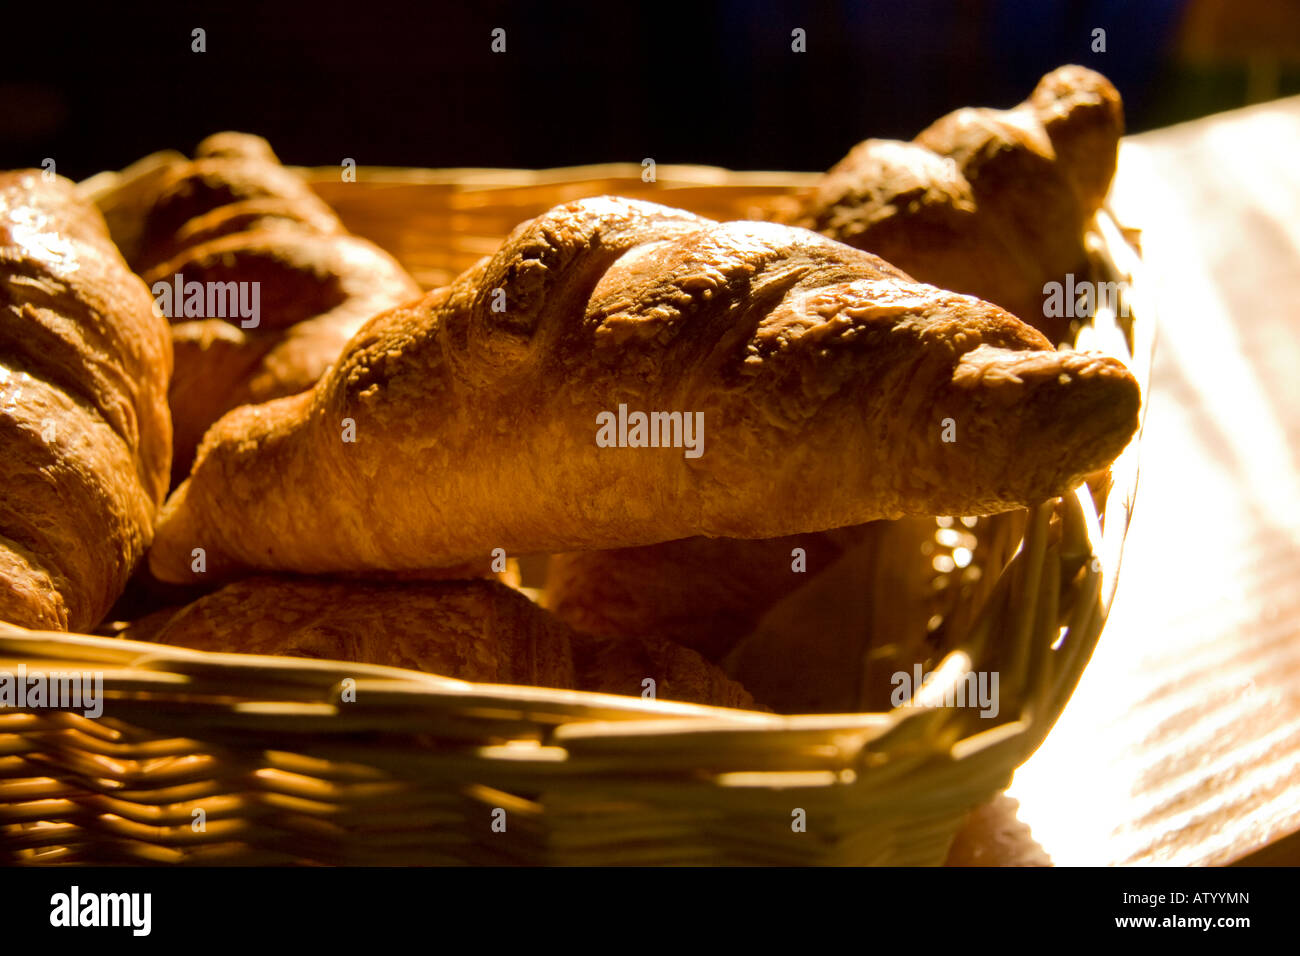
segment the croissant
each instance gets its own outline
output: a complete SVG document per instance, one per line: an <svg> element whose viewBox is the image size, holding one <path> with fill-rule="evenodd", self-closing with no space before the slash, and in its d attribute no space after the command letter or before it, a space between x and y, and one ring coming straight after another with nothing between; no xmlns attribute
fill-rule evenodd
<svg viewBox="0 0 1300 956"><path fill-rule="evenodd" d="M1044 76L1029 99L1012 110L962 109L942 118L909 143L873 139L860 144L803 197L779 210L777 217L879 255L922 280L997 303L1061 342L1069 325L1044 314L1043 285L1070 272L1086 272L1085 227L1105 199L1114 172L1123 119L1119 95L1104 77L1082 67L1066 66ZM719 659L756 628L761 617L874 532L868 526L769 541L693 538L650 547L551 556L544 601L562 618L581 629L653 630ZM791 573L790 553L797 546L805 552L807 573Z"/></svg>
<svg viewBox="0 0 1300 956"><path fill-rule="evenodd" d="M753 221L721 224L657 205L607 197L564 204L517 228L497 253L421 300L377 316L356 335L331 371L308 393L231 411L208 431L191 475L166 504L149 564L159 579L181 583L264 568L307 572L429 568L486 558L496 548L512 555L637 545L692 535L771 537L909 514L992 512L1063 492L1119 453L1137 428L1138 385L1120 362L1100 355L1054 351L1042 335L996 306L915 282L883 260L804 230Z"/></svg>
<svg viewBox="0 0 1300 956"><path fill-rule="evenodd" d="M244 134L222 132L201 142L192 161L173 153L159 154L131 167L109 188L89 187L117 229L116 237L173 320L175 369L170 398L175 430L174 481L183 479L206 428L229 409L303 391L316 381L354 332L375 313L418 296L421 289L393 258L368 241L347 234L339 220L300 177L281 166L265 140Z"/></svg>
<svg viewBox="0 0 1300 956"><path fill-rule="evenodd" d="M926 661L932 614L947 610L948 596L935 591L931 559L922 546L935 535L932 517L873 522L831 531L761 540L696 537L644 547L551 555L541 603L576 630L593 633L656 634L699 652L780 713L856 712L888 708L889 678L896 668Z"/></svg>
<svg viewBox="0 0 1300 956"><path fill-rule="evenodd" d="M155 614L125 632L124 637L203 650L332 659L409 668L470 681L572 689L641 696L647 679L655 682L655 697L746 709L757 706L747 692L694 652L657 637L616 638L579 635L517 591L498 582L472 581L385 583L259 575L233 583L171 614L160 627Z"/></svg>
<svg viewBox="0 0 1300 956"><path fill-rule="evenodd" d="M799 714L882 712L893 707L894 676L919 664L929 672L955 644L949 624L956 615L960 585L942 581L932 562L936 525L933 516L860 524L839 534L843 548L837 555L824 545L830 534L810 535L806 571L793 574L789 557L780 565L755 568L750 577L754 588L767 584L769 590L755 594L753 626L735 637L719 666L778 712ZM754 543L728 539L722 543L739 548Z"/></svg>
<svg viewBox="0 0 1300 956"><path fill-rule="evenodd" d="M0 173L0 444L0 620L30 628L88 630L107 612L152 539L157 508L166 494L171 430L166 395L172 360L166 324L143 283L131 272L110 239L105 223L94 207L78 199L72 183L34 171Z"/></svg>
<svg viewBox="0 0 1300 956"><path fill-rule="evenodd" d="M1070 274L1086 274L1085 226L1105 200L1114 172L1124 123L1121 96L1103 75L1079 66L1064 66L1044 76L1027 100L1010 110L963 108L941 118L909 142L869 139L859 144L804 196L775 210L776 219L815 230L852 246L876 253L922 281L991 301L1044 331L1054 343L1068 339L1069 315L1050 315L1045 307L1045 286Z"/></svg>

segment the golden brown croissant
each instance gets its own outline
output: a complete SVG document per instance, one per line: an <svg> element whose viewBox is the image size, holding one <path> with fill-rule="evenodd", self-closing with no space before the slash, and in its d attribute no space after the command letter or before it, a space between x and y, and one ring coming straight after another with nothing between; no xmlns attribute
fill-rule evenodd
<svg viewBox="0 0 1300 956"><path fill-rule="evenodd" d="M1029 99L1013 110L964 109L940 119L911 143L877 140L862 142L781 218L877 254L924 281L993 301L1060 340L1067 326L1043 315L1043 285L1072 271L1085 272L1084 227L1103 202L1112 178L1123 121L1119 96L1104 76L1080 67L1062 67L1043 78ZM579 629L659 632L717 660L754 629L761 617L856 545L874 536L870 526L768 541L695 538L641 548L553 555L548 570L546 603ZM804 576L790 571L793 547L804 549L808 570Z"/></svg>
<svg viewBox="0 0 1300 956"><path fill-rule="evenodd" d="M879 255L920 280L994 302L1061 342L1068 337L1069 316L1046 316L1044 286L1069 274L1086 275L1085 226L1105 200L1115 168L1124 115L1119 94L1104 76L1081 66L1064 66L1044 76L1028 99L1011 110L964 108L942 117L909 143L874 139L861 142L800 200L778 211L777 217Z"/></svg>
<svg viewBox="0 0 1300 956"><path fill-rule="evenodd" d="M167 328L146 287L126 266L95 207L79 200L71 183L34 170L0 174L0 477L0 619L31 628L85 630L95 626L110 607L152 538L156 509L166 494L171 432L166 395L172 360Z"/></svg>
<svg viewBox="0 0 1300 956"><path fill-rule="evenodd" d="M517 591L494 581L385 583L263 575L239 581L203 597L173 614L160 626L155 614L123 636L202 650L334 659L409 668L470 681L573 689L641 696L645 679L654 680L656 698L752 709L755 702L741 687L695 653L659 638L619 639L579 635Z"/></svg>
<svg viewBox="0 0 1300 956"><path fill-rule="evenodd" d="M338 219L301 178L281 166L265 140L244 134L221 132L200 143L193 161L171 153L149 158L125 172L113 188L95 193L132 262L171 315L176 367L170 398L175 430L174 479L183 479L206 427L231 408L303 391L316 381L353 333L376 312L419 296L419 287L387 253L365 240L347 234Z"/></svg>
<svg viewBox="0 0 1300 956"><path fill-rule="evenodd" d="M316 572L437 567L486 557L496 547L511 555L644 544L698 534L766 538L909 514L993 512L1064 492L1120 452L1137 427L1138 387L1121 362L1099 355L1054 351L1041 335L995 305L916 283L881 259L806 231L768 223L718 223L653 204L604 197L562 205L516 229L498 253L419 301L376 317L357 334L333 368L311 392L231 412L208 431L191 475L165 506L149 565L160 579L181 583L257 568ZM644 447L657 424L661 447Z"/></svg>

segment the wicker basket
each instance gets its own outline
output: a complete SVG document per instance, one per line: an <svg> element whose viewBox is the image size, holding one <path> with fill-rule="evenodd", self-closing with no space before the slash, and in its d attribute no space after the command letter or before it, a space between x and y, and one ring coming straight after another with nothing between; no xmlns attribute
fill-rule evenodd
<svg viewBox="0 0 1300 956"><path fill-rule="evenodd" d="M923 694L938 700L970 670L1000 669L1000 717L986 721L972 708L910 706L883 713L786 717L591 693L474 684L403 670L336 662L212 654L104 637L29 632L0 623L0 672L102 672L105 712L97 719L54 709L0 708L0 863L373 864L939 864L968 811L993 797L1043 739L1068 700L1095 646L1113 597L1136 484L1138 439L1109 472L1073 494L1029 510L966 522L983 576L962 591L945 654ZM712 168L660 166L655 184L642 182L640 166L616 165L539 172L368 170L354 183L342 183L337 169L306 172L351 229L388 247L426 287L444 282L494 248L513 226L562 200L607 193L651 199L717 218L752 217L763 202L812 181L811 174L734 173ZM1095 279L1122 282L1129 320L1102 309L1079 339L1125 359L1146 390L1154 329L1131 239L1104 213L1092 233Z"/></svg>

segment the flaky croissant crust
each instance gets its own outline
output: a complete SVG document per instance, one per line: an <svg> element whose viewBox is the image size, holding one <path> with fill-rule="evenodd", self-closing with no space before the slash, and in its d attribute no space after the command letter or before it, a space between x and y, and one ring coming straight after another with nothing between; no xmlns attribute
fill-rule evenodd
<svg viewBox="0 0 1300 956"><path fill-rule="evenodd" d="M179 294L171 310L176 369L170 397L175 429L175 480L183 480L205 429L230 408L301 392L315 382L351 336L375 313L418 296L421 289L393 258L372 243L348 233L331 210L298 175L281 165L266 140L243 133L218 133L199 143L194 160L173 153L148 158L122 174L117 186L98 197L134 267L152 289L167 290L175 283L242 287L240 293L251 296L255 284L260 308L256 318L181 314Z"/></svg>
<svg viewBox="0 0 1300 956"><path fill-rule="evenodd" d="M113 603L152 538L155 512L166 492L171 453L171 426L166 394L173 360L167 326L144 285L128 270L94 207L79 200L71 183L33 171L0 174L0 474L0 618L21 626L81 630L94 626Z"/></svg>
<svg viewBox="0 0 1300 956"><path fill-rule="evenodd" d="M993 512L1063 492L1116 456L1136 429L1138 386L1120 362L1098 355L1053 351L1042 335L991 304L915 282L885 261L802 229L757 222L717 223L654 204L605 197L564 204L517 228L497 253L418 302L377 316L355 336L329 374L309 393L230 412L208 432L190 478L168 502L150 565L164 580L190 581L193 548L205 549L208 574L263 567L303 571L419 568L486 559L494 546L512 554L640 545L694 534L769 538L907 514ZM707 449L696 459L678 448L603 448L595 440L597 416L620 407L703 414ZM955 424L956 441L941 437L948 422Z"/></svg>
<svg viewBox="0 0 1300 956"><path fill-rule="evenodd" d="M1012 109L963 108L942 117L909 142L870 139L858 144L803 196L779 202L773 216L880 255L924 281L992 301L1044 331L1054 343L1067 339L1069 318L1045 314L1044 285L1072 273L1086 273L1085 228L1105 200L1115 169L1124 122L1120 95L1103 75L1079 66L1064 66L1044 76L1026 100Z"/></svg>

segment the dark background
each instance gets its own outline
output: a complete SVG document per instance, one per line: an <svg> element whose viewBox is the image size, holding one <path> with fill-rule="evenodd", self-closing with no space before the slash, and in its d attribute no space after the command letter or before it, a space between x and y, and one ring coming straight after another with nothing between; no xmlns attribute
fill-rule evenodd
<svg viewBox="0 0 1300 956"><path fill-rule="evenodd" d="M1041 74L1065 62L1083 63L1107 74L1125 97L1130 129L1139 130L1300 89L1298 3L1287 0L864 0L857 2L675 2L398 4L358 1L249 6L212 4L147 7L106 3L97 11L63 4L8 5L0 30L8 34L0 70L0 168L35 166L53 156L59 172L77 179L168 146L188 151L205 135L225 128L265 134L286 163L324 166L352 156L360 165L541 167L610 161L693 162L743 169L822 169L867 135L909 138L936 117L962 104L1009 106L1025 97ZM507 52L492 54L490 32L498 25L507 31ZM807 30L807 53L791 52L791 29ZM206 29L207 53L191 52L192 28ZM1094 27L1106 29L1106 53L1090 51Z"/></svg>

